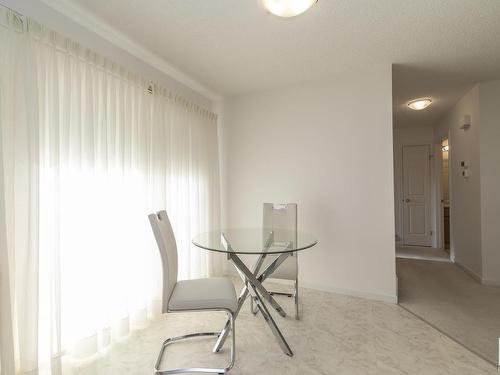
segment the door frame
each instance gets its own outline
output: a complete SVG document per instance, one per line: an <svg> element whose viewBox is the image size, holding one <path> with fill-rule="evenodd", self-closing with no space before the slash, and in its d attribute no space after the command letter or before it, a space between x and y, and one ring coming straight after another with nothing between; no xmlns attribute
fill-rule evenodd
<svg viewBox="0 0 500 375"><path fill-rule="evenodd" d="M440 143L434 145L435 158L434 169L435 167L434 179L435 181L433 191L434 189L434 205L433 214L435 222L436 234L436 240L434 244L434 247L442 249L444 246L444 219L441 201L442 197L442 185L441 181L442 169L442 154L441 147L442 141L447 138L442 136Z"/></svg>
<svg viewBox="0 0 500 375"><path fill-rule="evenodd" d="M451 133L449 130L446 136L441 137L439 145L439 168L436 174L436 195L437 199L435 203L438 208L436 211L436 225L437 223L436 231L439 236L437 245L440 249L444 249L444 216L441 202L442 196L441 171L442 173L442 158L441 147L443 140L448 139L449 150L448 153L448 192L450 208L450 215L449 219L450 231L450 258L453 263L454 261L453 230L451 208L453 203L452 184L452 168L453 154L452 143L450 137Z"/></svg>

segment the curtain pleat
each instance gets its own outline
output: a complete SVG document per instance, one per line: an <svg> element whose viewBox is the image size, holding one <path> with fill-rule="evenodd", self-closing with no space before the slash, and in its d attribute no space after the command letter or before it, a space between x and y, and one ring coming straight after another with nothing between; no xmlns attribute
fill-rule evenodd
<svg viewBox="0 0 500 375"><path fill-rule="evenodd" d="M156 247L147 218L148 213L162 209L169 212L178 245L180 278L185 279L217 275L222 271L222 260L193 246L190 239L198 233L216 228L220 224L217 124L215 115L133 74L89 50L29 19L24 19L24 29L15 28L13 20L0 28L0 145L0 292L0 365L2 374L37 373L40 368L59 375L79 358L85 358L103 349L136 327L142 327L160 314L161 269Z"/></svg>
<svg viewBox="0 0 500 375"><path fill-rule="evenodd" d="M36 74L30 62L33 58L29 45L29 39L18 27L20 20L16 14L2 10L0 16L4 22L0 27L0 111L1 157L2 165L0 169L1 198L0 209L0 332L0 353L2 374L13 374L15 369L27 374L36 373L37 365L38 296L39 256L38 250L39 164L39 146Z"/></svg>

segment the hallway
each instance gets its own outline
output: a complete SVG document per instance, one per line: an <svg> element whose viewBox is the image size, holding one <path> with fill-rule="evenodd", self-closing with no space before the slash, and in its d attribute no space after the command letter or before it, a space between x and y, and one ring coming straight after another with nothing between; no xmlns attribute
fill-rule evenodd
<svg viewBox="0 0 500 375"><path fill-rule="evenodd" d="M453 263L399 258L397 262L397 268L399 300L400 305L437 328L455 340L494 364L498 364L498 340L500 336L500 288L481 285Z"/></svg>
<svg viewBox="0 0 500 375"><path fill-rule="evenodd" d="M444 250L430 247L406 246L396 246L396 258L414 259L429 260L445 262L450 262L450 256L448 252Z"/></svg>

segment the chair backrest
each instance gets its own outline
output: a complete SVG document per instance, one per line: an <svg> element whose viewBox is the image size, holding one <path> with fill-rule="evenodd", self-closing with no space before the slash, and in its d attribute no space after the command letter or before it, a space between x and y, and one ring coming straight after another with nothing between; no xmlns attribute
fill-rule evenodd
<svg viewBox="0 0 500 375"><path fill-rule="evenodd" d="M173 290L177 282L178 272L178 259L176 242L174 234L166 211L163 210L156 213L148 215L151 225L160 253L162 265L163 278L162 297L162 310L165 314L168 309L168 304Z"/></svg>
<svg viewBox="0 0 500 375"><path fill-rule="evenodd" d="M295 246L297 239L297 204L293 203L282 204L268 203L263 203L263 227L266 232L273 231L274 233L274 242L285 242L292 241Z"/></svg>

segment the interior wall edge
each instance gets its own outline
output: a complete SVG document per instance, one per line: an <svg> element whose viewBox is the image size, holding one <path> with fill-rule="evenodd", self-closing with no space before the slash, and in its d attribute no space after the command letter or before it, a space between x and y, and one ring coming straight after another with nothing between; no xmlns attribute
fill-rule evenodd
<svg viewBox="0 0 500 375"><path fill-rule="evenodd" d="M450 251L455 263L465 270L480 283L483 277L482 262L481 216L480 173L480 149L479 136L480 128L479 93L479 85L476 84L452 107L435 127L434 135L436 142L447 135L450 143L449 167L450 179L449 196L451 209L450 214ZM462 175L461 161L464 161L471 172L470 177L465 179ZM471 116L472 126L466 130L461 129L465 115Z"/></svg>

